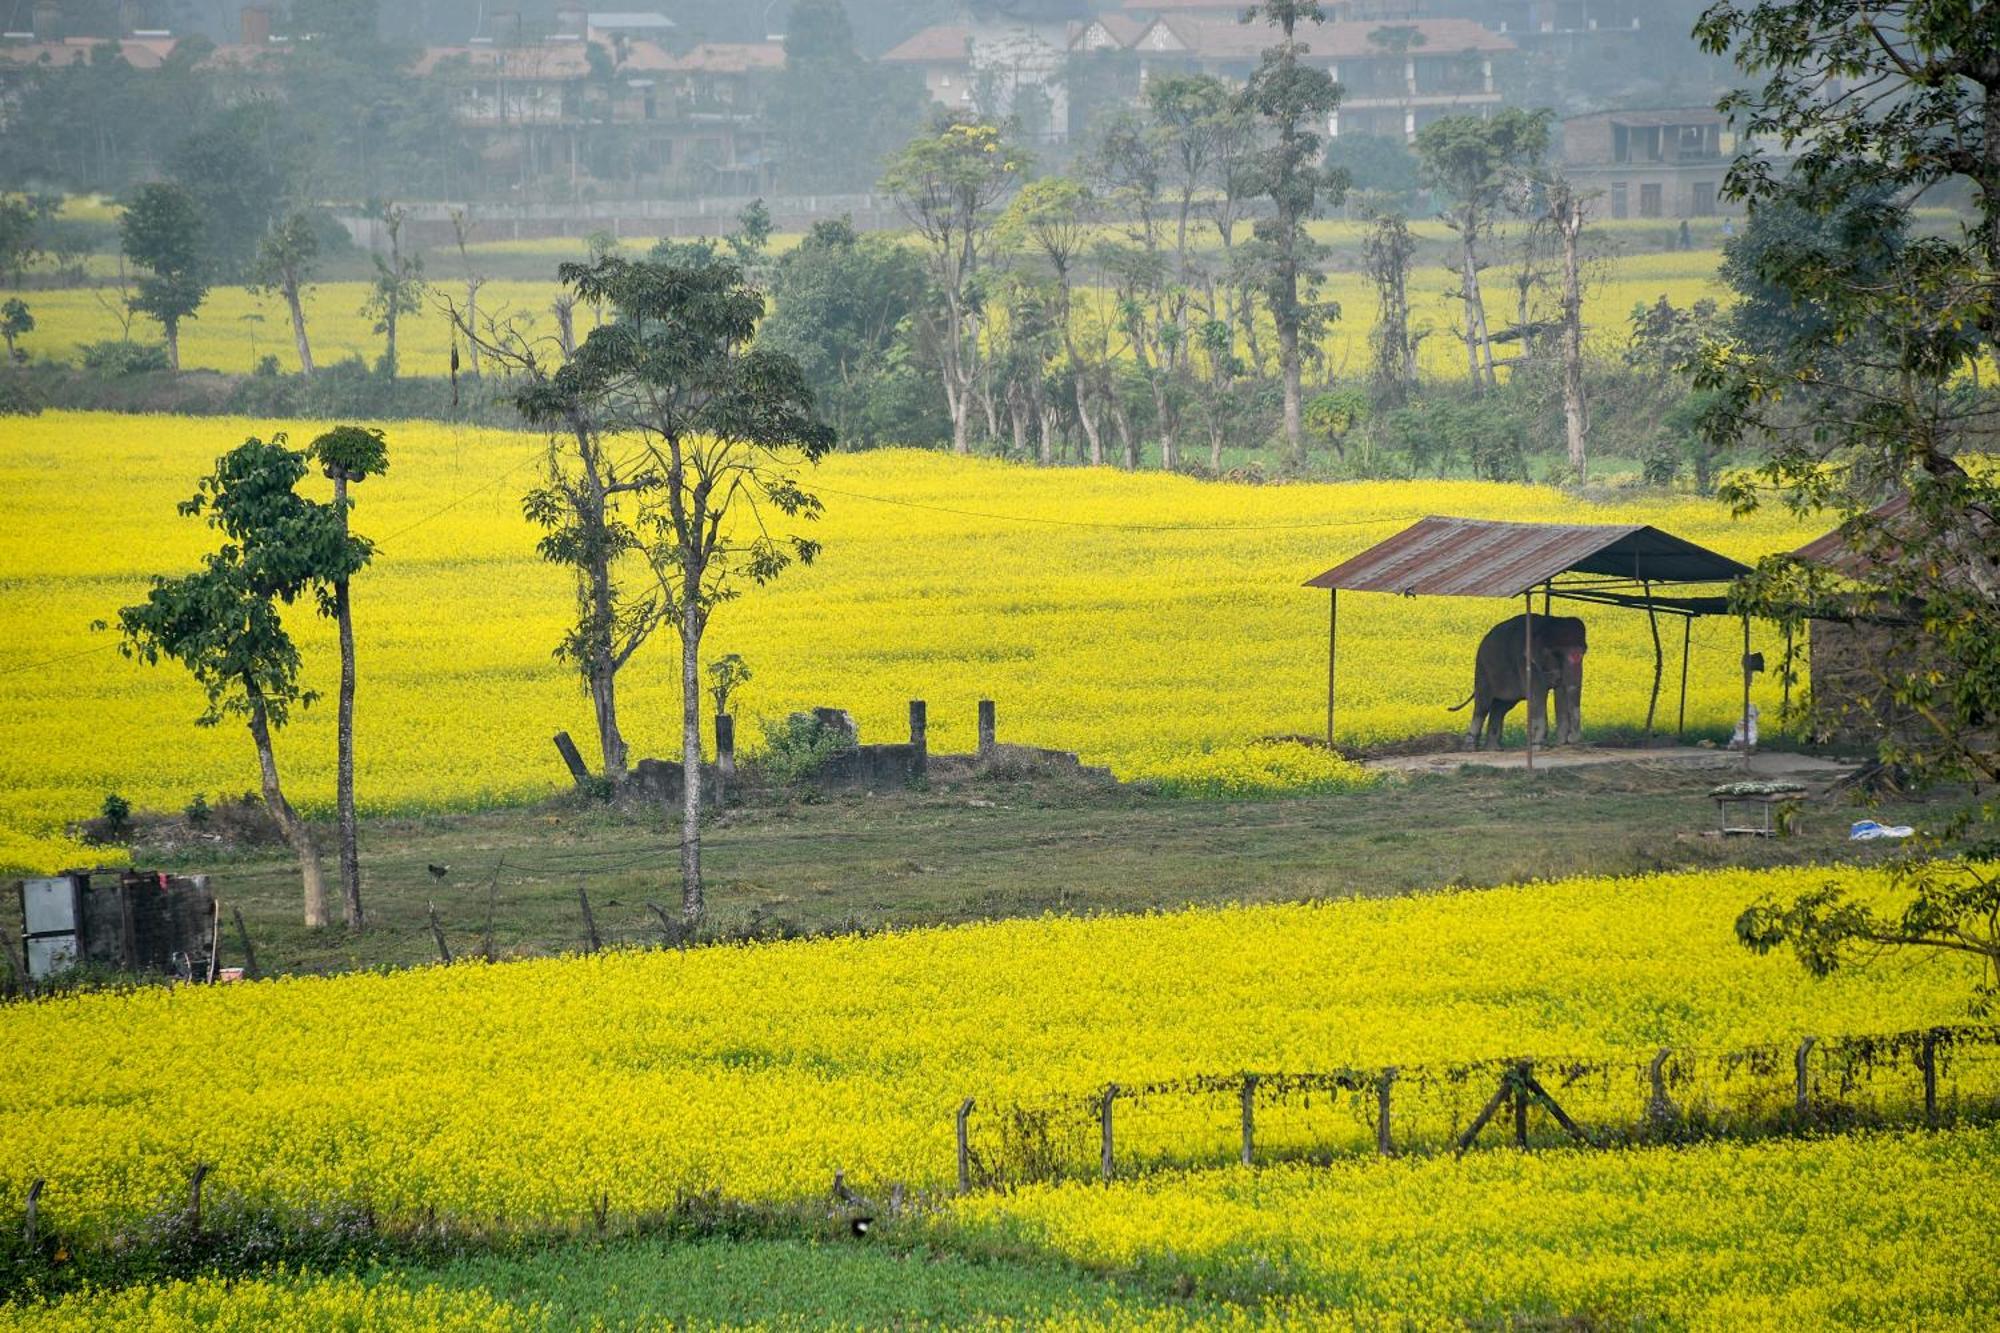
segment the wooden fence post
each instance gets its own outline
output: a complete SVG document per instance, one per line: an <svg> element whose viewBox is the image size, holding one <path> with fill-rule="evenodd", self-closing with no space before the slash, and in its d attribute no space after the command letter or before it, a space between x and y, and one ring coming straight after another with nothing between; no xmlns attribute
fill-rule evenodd
<svg viewBox="0 0 2000 1333"><path fill-rule="evenodd" d="M1254 1156L1254 1114L1255 1092L1258 1080L1256 1074L1245 1074L1240 1092L1241 1106L1241 1163L1246 1166L1252 1165Z"/></svg>
<svg viewBox="0 0 2000 1333"><path fill-rule="evenodd" d="M1523 1062L1514 1068L1510 1076L1514 1109L1516 1147L1525 1150L1528 1145L1527 1137L1529 1100L1527 1082L1532 1066L1530 1062Z"/></svg>
<svg viewBox="0 0 2000 1333"><path fill-rule="evenodd" d="M46 1180L38 1178L29 1185L26 1197L24 1235L26 1246L32 1253L38 1245L39 1223L39 1199L46 1185Z"/></svg>
<svg viewBox="0 0 2000 1333"><path fill-rule="evenodd" d="M1934 1129L1937 1124L1937 1028L1926 1030L1923 1037L1920 1054L1920 1062L1922 1071L1926 1124Z"/></svg>
<svg viewBox="0 0 2000 1333"><path fill-rule="evenodd" d="M1808 1064L1810 1053L1818 1041L1817 1037L1809 1035L1801 1043L1795 1056L1796 1086L1795 1109L1802 1118L1809 1110L1810 1090Z"/></svg>
<svg viewBox="0 0 2000 1333"><path fill-rule="evenodd" d="M959 1106L955 1119L957 1154L957 1186L959 1195L969 1194L971 1186L968 1120L975 1106L975 1098L967 1097Z"/></svg>
<svg viewBox="0 0 2000 1333"><path fill-rule="evenodd" d="M714 719L717 755L715 793L715 803L718 811L726 809L726 786L735 774L734 739L734 718L731 714L718 713Z"/></svg>
<svg viewBox="0 0 2000 1333"><path fill-rule="evenodd" d="M253 981L260 976L251 940L239 906L232 905L232 914L237 934L246 959L245 976Z"/></svg>
<svg viewBox="0 0 2000 1333"><path fill-rule="evenodd" d="M452 963L452 955L437 915L434 902L427 902L429 925L441 963L448 965Z"/></svg>
<svg viewBox="0 0 2000 1333"><path fill-rule="evenodd" d="M1100 1103L1101 1159L1101 1175L1104 1182L1108 1183L1114 1178L1114 1147L1113 1104L1118 1092L1116 1083L1107 1086Z"/></svg>
<svg viewBox="0 0 2000 1333"><path fill-rule="evenodd" d="M1399 1074L1399 1067L1392 1066L1383 1070L1377 1082L1377 1099L1376 1144L1378 1153L1385 1156L1392 1154L1391 1113L1391 1089Z"/></svg>
<svg viewBox="0 0 2000 1333"><path fill-rule="evenodd" d="M211 898L211 945L205 982L211 985L217 982L219 974L219 958L221 927L221 907L218 899Z"/></svg>
<svg viewBox="0 0 2000 1333"><path fill-rule="evenodd" d="M558 731L553 738L554 743L569 772L576 787L580 789L587 788L590 781L590 772L573 740L566 731Z"/></svg>
<svg viewBox="0 0 2000 1333"><path fill-rule="evenodd" d="M997 728L996 709L994 700L979 700L978 705L978 755L983 758L990 756L996 745Z"/></svg>
<svg viewBox="0 0 2000 1333"><path fill-rule="evenodd" d="M201 1226L202 1210L202 1196L205 1179L210 1170L210 1165L204 1162L197 1162L192 1171L189 1180L189 1200L185 1217L190 1231L199 1232Z"/></svg>
<svg viewBox="0 0 2000 1333"><path fill-rule="evenodd" d="M585 932L586 952L595 954L601 947L601 940L594 919L584 883L579 882L578 895Z"/></svg>
<svg viewBox="0 0 2000 1333"><path fill-rule="evenodd" d="M921 781L927 777L928 746L927 741L927 706L924 700L911 700L908 705L910 742L914 752L914 776Z"/></svg>
<svg viewBox="0 0 2000 1333"><path fill-rule="evenodd" d="M1674 1109L1666 1094L1664 1072L1664 1065L1671 1055L1671 1048L1662 1047L1651 1062L1648 1072L1650 1085L1650 1095L1647 1110L1648 1117L1657 1122L1663 1122L1673 1117Z"/></svg>

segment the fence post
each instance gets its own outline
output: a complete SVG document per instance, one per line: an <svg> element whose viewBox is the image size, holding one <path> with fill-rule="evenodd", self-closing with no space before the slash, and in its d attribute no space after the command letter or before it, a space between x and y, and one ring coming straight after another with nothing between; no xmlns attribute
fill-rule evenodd
<svg viewBox="0 0 2000 1333"><path fill-rule="evenodd" d="M734 718L730 714L718 713L714 719L717 754L715 797L716 808L720 811L726 809L726 792L728 784L735 774L734 737Z"/></svg>
<svg viewBox="0 0 2000 1333"><path fill-rule="evenodd" d="M1252 1165L1254 1154L1254 1111L1255 1091L1258 1080L1256 1074L1245 1074L1240 1092L1241 1102L1241 1163L1246 1166Z"/></svg>
<svg viewBox="0 0 2000 1333"><path fill-rule="evenodd" d="M579 881L578 895L585 932L586 952L595 953L601 948L601 941L588 898L585 885Z"/></svg>
<svg viewBox="0 0 2000 1333"><path fill-rule="evenodd" d="M1511 1078L1514 1113L1516 1147L1525 1150L1528 1145L1527 1137L1529 1098L1526 1082L1532 1067L1532 1063L1524 1061L1514 1067Z"/></svg>
<svg viewBox="0 0 2000 1333"><path fill-rule="evenodd" d="M1809 1081L1808 1062L1810 1053L1817 1043L1817 1037L1809 1035L1801 1042L1795 1057L1796 1083L1795 1109L1801 1117L1807 1114L1809 1107Z"/></svg>
<svg viewBox="0 0 2000 1333"><path fill-rule="evenodd" d="M1920 1059L1923 1076L1924 1099L1926 1124L1934 1129L1937 1124L1937 1070L1936 1061L1937 1029L1933 1028L1925 1032L1922 1041Z"/></svg>
<svg viewBox="0 0 2000 1333"><path fill-rule="evenodd" d="M1391 1089L1398 1076L1399 1068L1392 1066L1383 1070L1377 1082L1377 1099L1376 1144L1378 1153L1385 1156L1392 1154L1391 1113Z"/></svg>
<svg viewBox="0 0 2000 1333"><path fill-rule="evenodd" d="M1663 1122L1672 1116L1673 1110L1665 1092L1664 1065L1671 1055L1671 1048L1661 1047L1649 1066L1650 1096L1647 1111L1649 1118Z"/></svg>
<svg viewBox="0 0 2000 1333"><path fill-rule="evenodd" d="M913 765L915 778L921 780L927 777L928 746L927 741L927 706L924 700L910 700L909 705L909 735L914 754Z"/></svg>
<svg viewBox="0 0 2000 1333"><path fill-rule="evenodd" d="M429 925L441 963L447 965L452 964L452 956L435 909L434 901L427 903Z"/></svg>
<svg viewBox="0 0 2000 1333"><path fill-rule="evenodd" d="M983 758L990 756L996 744L997 723L995 701L988 699L978 701L978 755Z"/></svg>
<svg viewBox="0 0 2000 1333"><path fill-rule="evenodd" d="M189 1181L189 1200L186 1217L189 1229L198 1233L201 1226L203 1186L210 1167L206 1162L197 1162L191 1173Z"/></svg>
<svg viewBox="0 0 2000 1333"><path fill-rule="evenodd" d="M1101 1175L1104 1182L1109 1183L1114 1177L1114 1149L1113 1106L1118 1090L1116 1083L1107 1086L1100 1103L1101 1157Z"/></svg>
<svg viewBox="0 0 2000 1333"><path fill-rule="evenodd" d="M38 1245L39 1199L46 1185L46 1180L38 1178L29 1185L26 1197L24 1236L27 1248L32 1252Z"/></svg>
<svg viewBox="0 0 2000 1333"><path fill-rule="evenodd" d="M956 1114L957 1176L958 1194L963 1195L969 1193L971 1184L970 1177L970 1159L968 1129L968 1119L975 1106L975 1098L968 1097L961 1103Z"/></svg>
<svg viewBox="0 0 2000 1333"><path fill-rule="evenodd" d="M240 907L232 904L232 913L237 934L246 959L245 976L253 981L259 977L259 971L251 940Z"/></svg>

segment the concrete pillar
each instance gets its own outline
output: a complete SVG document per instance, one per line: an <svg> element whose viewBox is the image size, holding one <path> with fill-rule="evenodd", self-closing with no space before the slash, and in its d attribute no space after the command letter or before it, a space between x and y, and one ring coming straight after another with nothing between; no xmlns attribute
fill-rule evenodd
<svg viewBox="0 0 2000 1333"><path fill-rule="evenodd" d="M981 700L978 704L978 754L983 757L990 755L996 745L996 710L994 700Z"/></svg>

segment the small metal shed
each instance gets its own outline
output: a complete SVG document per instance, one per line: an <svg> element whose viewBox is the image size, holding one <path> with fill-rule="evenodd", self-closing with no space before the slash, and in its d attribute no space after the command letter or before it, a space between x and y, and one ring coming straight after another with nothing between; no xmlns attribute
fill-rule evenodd
<svg viewBox="0 0 2000 1333"><path fill-rule="evenodd" d="M1405 596L1520 597L1531 614L1536 590L1543 593L1545 615L1554 598L1634 608L1684 618L1679 729L1684 730L1689 643L1693 618L1729 612L1727 595L1662 595L1656 588L1728 584L1751 572L1743 563L1646 524L1551 524L1430 516L1306 582L1303 586L1329 589L1327 743L1333 743L1336 702L1338 595L1340 590L1396 593ZM1744 616L1744 718L1748 721L1750 675L1749 618ZM1661 675L1657 656L1653 698L1656 707ZM1530 736L1527 763L1533 764L1533 744Z"/></svg>

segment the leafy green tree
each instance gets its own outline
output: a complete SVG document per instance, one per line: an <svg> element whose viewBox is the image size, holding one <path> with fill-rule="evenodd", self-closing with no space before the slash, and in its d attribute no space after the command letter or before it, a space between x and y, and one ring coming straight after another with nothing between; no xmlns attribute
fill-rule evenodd
<svg viewBox="0 0 2000 1333"><path fill-rule="evenodd" d="M1796 221L1743 257L1771 309L1791 308L1797 319L1759 322L1708 348L1696 382L1717 396L1705 423L1718 444L1755 441L1767 461L1722 489L1740 511L1771 501L1839 525L1843 552L1835 570L1767 558L1738 594L1744 610L1795 624L1807 618L1888 617L1881 687L1905 722L1884 739L1881 757L1920 782L2000 783L1993 721L2000 706L2000 480L1959 460L1989 445L1993 396L1974 387L2000 342L2000 40L2000 7L1957 0L1722 0L1703 14L1695 35L1710 52L1730 54L1752 82L1723 103L1754 134L1730 169L1724 188L1760 214L1793 210ZM1974 858L1991 855L1990 828L2000 809L1991 798L1948 823L1899 877L1897 902L1857 904L1833 888L1751 907L1737 925L1744 943L1762 951L1788 942L1815 973L1891 948L1970 954L1985 963L1980 1003L2000 995L2000 883ZM1967 219L1941 234L1912 236L1907 213L1914 201L1958 192L1971 201ZM1936 856L1955 840L1969 843L1966 859ZM1789 150L1790 163L1772 161L1764 142Z"/></svg>
<svg viewBox="0 0 2000 1333"><path fill-rule="evenodd" d="M1028 162L1026 154L1006 141L998 127L982 122L943 118L907 144L889 166L881 186L897 200L921 244L939 301L919 314L937 358L951 421L954 453L969 453L971 409L985 370L982 336L987 322L979 300L979 269L988 258L998 206L1021 180Z"/></svg>
<svg viewBox="0 0 2000 1333"><path fill-rule="evenodd" d="M1260 190L1272 202L1272 216L1256 221L1253 232L1267 299L1276 329L1280 372L1283 379L1283 428L1294 462L1304 462L1300 339L1320 314L1312 297L1320 278L1317 263L1325 250L1307 234L1305 224L1323 203L1338 204L1346 191L1346 178L1320 166L1322 140L1317 130L1339 105L1341 93L1328 71L1303 62L1310 49L1298 36L1299 24L1325 21L1319 0L1271 0L1250 10L1246 17L1261 16L1280 33L1280 42L1266 51L1243 92L1245 103L1270 129L1270 142L1256 157Z"/></svg>
<svg viewBox="0 0 2000 1333"><path fill-rule="evenodd" d="M774 532L774 524L816 518L821 502L800 485L796 468L815 462L834 446L834 432L819 420L801 370L791 357L753 343L764 303L732 260L714 255L682 265L607 258L592 264L562 264L558 278L580 301L606 303L618 317L593 331L548 382L523 392L521 405L530 419L559 424L582 402L606 435L638 440L652 481L643 491L638 533L667 617L680 637L683 723L682 914L687 927L699 926L705 911L701 864L701 643L716 608L742 594L744 581L761 586L817 554L819 544L797 533Z"/></svg>
<svg viewBox="0 0 2000 1333"><path fill-rule="evenodd" d="M168 160L171 177L194 197L202 216L204 254L209 270L225 280L240 279L254 261L261 243L275 222L284 199L294 196L309 150L300 125L264 99L251 99L214 114L174 148Z"/></svg>
<svg viewBox="0 0 2000 1333"><path fill-rule="evenodd" d="M155 577L146 600L118 612L122 653L151 665L165 658L180 662L204 689L208 704L198 723L211 727L232 716L244 718L257 752L266 807L301 863L305 925L318 929L329 922L324 879L311 831L284 795L272 735L287 724L293 709L309 707L316 697L299 684L300 657L279 610L352 568L353 555L334 508L300 497L295 488L307 471L306 454L290 449L280 435L267 442L253 437L221 458L180 512L205 518L225 539L220 549L204 556L199 572L174 578Z"/></svg>
<svg viewBox="0 0 2000 1333"><path fill-rule="evenodd" d="M1087 186L1072 177L1050 176L1025 184L1009 206L1001 225L1014 244L1031 251L1047 264L1053 279L1053 305L1049 320L1059 338L1067 364L1075 414L1087 441L1091 463L1101 466L1103 455L1099 404L1108 392L1108 359L1089 356L1076 334L1075 269L1088 241L1095 203Z"/></svg>
<svg viewBox="0 0 2000 1333"><path fill-rule="evenodd" d="M1480 252L1521 173L1540 160L1548 148L1551 113L1507 107L1487 120L1467 115L1443 117L1420 129L1415 141L1424 183L1447 196L1440 218L1458 236L1460 251L1458 298L1462 301L1469 374L1473 385L1488 390L1497 384L1491 339L1479 276L1486 264Z"/></svg>
<svg viewBox="0 0 2000 1333"><path fill-rule="evenodd" d="M910 362L911 325L919 308L932 299L922 258L910 248L884 236L858 234L846 219L816 222L799 245L775 262L771 283L772 311L760 327L759 344L792 356L799 364L818 403L844 442L923 442L947 431L935 378L924 383ZM923 394L924 410L916 414L885 415L902 396L899 386L915 387Z"/></svg>
<svg viewBox="0 0 2000 1333"><path fill-rule="evenodd" d="M365 928L359 864L354 775L354 707L356 688L356 668L350 586L352 576L372 558L373 544L350 533L348 486L387 471L387 444L381 430L344 425L318 436L309 449L333 484L332 508L343 557L325 572L332 593L322 603L336 621L340 656L340 678L337 697L337 764L336 787L338 853L346 927L358 933Z"/></svg>
<svg viewBox="0 0 2000 1333"><path fill-rule="evenodd" d="M141 187L119 217L123 255L145 270L129 303L131 309L156 319L164 328L170 370L180 370L179 337L181 322L194 317L208 291L203 212L193 195L178 183L158 182Z"/></svg>
<svg viewBox="0 0 2000 1333"><path fill-rule="evenodd" d="M36 326L34 318L27 304L19 298L9 298L4 304L0 304L0 339L4 339L7 358L11 363L25 361L26 357L17 347L17 339L33 331Z"/></svg>
<svg viewBox="0 0 2000 1333"><path fill-rule="evenodd" d="M1378 404L1400 407L1417 385L1416 339L1410 327L1411 310L1407 286L1409 268L1418 247L1404 214L1367 201L1363 210L1369 226L1363 243L1364 269L1377 291L1377 320L1370 335L1371 359L1371 387Z"/></svg>
<svg viewBox="0 0 2000 1333"><path fill-rule="evenodd" d="M1382 204L1401 209L1411 208L1422 186L1419 158L1399 139L1386 136L1348 133L1333 138L1328 142L1325 160L1328 166L1345 173L1353 190L1376 196Z"/></svg>
<svg viewBox="0 0 2000 1333"><path fill-rule="evenodd" d="M379 364L383 377L393 382L399 373L399 326L402 315L420 312L425 288L421 255L405 254L401 241L401 229L407 215L405 209L393 204L382 204L377 211L388 239L387 253L377 252L373 257L375 275L361 313L375 320L373 330L385 337L384 352Z"/></svg>
<svg viewBox="0 0 2000 1333"><path fill-rule="evenodd" d="M249 271L249 287L253 292L274 291L283 296L289 313L302 375L312 377L314 366L303 307L303 294L309 287L319 259L319 240L310 215L297 209L280 220L262 241Z"/></svg>

